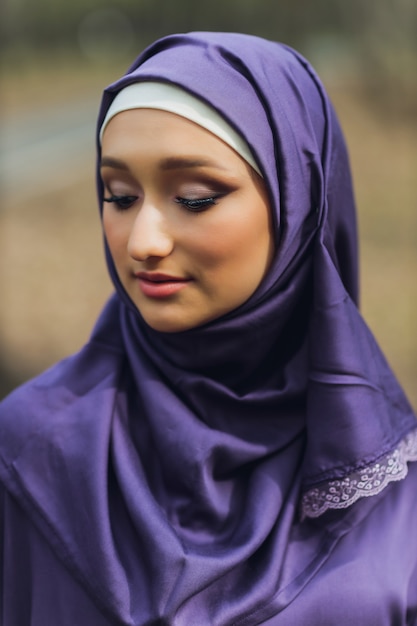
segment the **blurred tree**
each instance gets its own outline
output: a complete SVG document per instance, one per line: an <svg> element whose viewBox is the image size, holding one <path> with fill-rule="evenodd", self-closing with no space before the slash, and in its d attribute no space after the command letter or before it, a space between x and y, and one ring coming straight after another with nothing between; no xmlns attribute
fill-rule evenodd
<svg viewBox="0 0 417 626"><path fill-rule="evenodd" d="M279 0L275 2L268 0L215 0L198 3L193 0L117 0L108 3L101 0L57 0L3 0L2 8L3 40L7 46L19 44L47 48L58 46L77 46L78 28L85 16L96 9L114 9L124 14L132 22L138 39L146 43L163 34L193 30L229 30L254 33L274 39L284 40L299 48L313 35L337 34L349 39L356 49L357 55L375 71L377 76L380 71L392 71L394 65L398 73L407 73L417 53L417 3L413 0L352 0L348 3L343 0L317 0L313 3L308 0ZM396 63L392 60L398 53L402 62Z"/></svg>

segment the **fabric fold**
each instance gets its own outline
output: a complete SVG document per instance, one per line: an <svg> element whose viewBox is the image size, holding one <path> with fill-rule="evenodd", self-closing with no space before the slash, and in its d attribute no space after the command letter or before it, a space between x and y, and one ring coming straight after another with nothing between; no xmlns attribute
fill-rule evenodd
<svg viewBox="0 0 417 626"><path fill-rule="evenodd" d="M251 36L226 33L192 33L167 37L146 48L124 76L104 91L97 127L98 161L100 157L99 129L116 94L130 83L152 80L176 85L212 107L246 141L267 186L274 229L275 254L269 273L249 299L230 313L205 325L178 333L159 333L148 326L121 285L106 242L104 251L115 290L84 349L10 395L0 406L0 474L2 483L69 573L110 620L128 626L149 624L251 626L278 615L276 625L286 623L285 614L333 556L343 552L345 538L368 519L389 492L400 502L405 520L408 500L391 487L406 477L406 464L417 460L416 417L358 310L357 241L355 208L345 143L329 98L311 66L291 48ZM103 184L97 172L99 206L103 204Z"/></svg>

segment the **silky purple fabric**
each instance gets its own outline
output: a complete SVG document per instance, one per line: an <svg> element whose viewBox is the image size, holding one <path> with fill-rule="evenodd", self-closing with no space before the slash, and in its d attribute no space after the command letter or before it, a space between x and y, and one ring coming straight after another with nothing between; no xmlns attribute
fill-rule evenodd
<svg viewBox="0 0 417 626"><path fill-rule="evenodd" d="M250 299L235 311L204 326L181 333L165 334L149 329L119 283L108 249L107 260L116 292L102 313L88 345L81 351L15 392L0 405L0 476L6 491L2 495L4 540L3 618L4 624L151 625L200 626L325 624L415 624L417 619L417 466L411 462L408 476L365 499L311 519L300 518L302 495L375 464L416 428L415 416L358 311L355 210L345 145L335 114L319 80L304 58L285 46L242 34L196 33L164 38L148 48L121 79L105 91L97 128L119 89L135 81L156 80L177 84L213 106L248 142L267 184L275 228L276 254L270 273ZM29 608L18 601L22 595L28 597ZM100 205L103 189L98 177Z"/></svg>

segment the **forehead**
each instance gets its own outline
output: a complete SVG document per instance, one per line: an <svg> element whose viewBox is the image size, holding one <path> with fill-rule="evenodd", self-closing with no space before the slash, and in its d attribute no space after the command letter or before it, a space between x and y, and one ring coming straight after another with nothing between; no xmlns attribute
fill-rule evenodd
<svg viewBox="0 0 417 626"><path fill-rule="evenodd" d="M197 134L201 136L205 134L216 137L194 122L175 113L163 110L151 108L137 108L122 111L118 113L110 120L105 129L103 135L103 144L109 135L113 138L116 134L125 132L132 133L138 131L145 137L154 131L159 129L161 133L168 132L175 132L184 136Z"/></svg>

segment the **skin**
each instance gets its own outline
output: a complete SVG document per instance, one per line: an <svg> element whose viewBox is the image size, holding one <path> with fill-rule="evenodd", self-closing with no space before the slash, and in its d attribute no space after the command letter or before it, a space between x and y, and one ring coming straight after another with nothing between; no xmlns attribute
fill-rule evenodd
<svg viewBox="0 0 417 626"><path fill-rule="evenodd" d="M148 325L160 332L180 332L202 325L227 313L241 305L254 293L269 269L274 252L272 226L267 193L262 179L235 151L213 134L190 121L169 112L146 109L137 109L117 114L108 124L103 134L101 174L105 188L104 197L112 202L103 202L103 226L105 235L120 281ZM155 296L145 293L149 281L138 278L138 272L146 272L148 278L156 273L179 279L180 283L166 280L162 290L169 292L170 285L175 286L172 294Z"/></svg>

